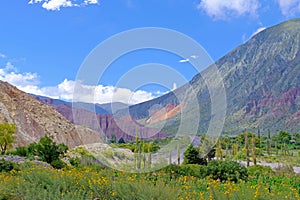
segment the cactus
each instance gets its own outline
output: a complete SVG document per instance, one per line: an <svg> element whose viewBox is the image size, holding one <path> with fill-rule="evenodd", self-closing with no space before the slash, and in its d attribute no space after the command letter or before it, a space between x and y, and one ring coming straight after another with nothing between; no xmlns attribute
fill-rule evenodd
<svg viewBox="0 0 300 200"><path fill-rule="evenodd" d="M245 135L245 144L246 154L247 164L247 168L249 165L249 143L248 136L248 132L246 132Z"/></svg>
<svg viewBox="0 0 300 200"><path fill-rule="evenodd" d="M252 139L252 152L253 162L255 166L256 164L256 146L255 141L255 137L253 134Z"/></svg>

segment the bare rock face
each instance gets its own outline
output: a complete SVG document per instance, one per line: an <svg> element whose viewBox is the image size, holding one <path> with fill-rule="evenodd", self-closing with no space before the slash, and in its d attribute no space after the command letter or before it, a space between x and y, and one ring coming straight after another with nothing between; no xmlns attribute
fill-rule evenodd
<svg viewBox="0 0 300 200"><path fill-rule="evenodd" d="M102 142L100 140L99 134L86 128L80 127L76 127L63 116L50 106L41 103L26 93L19 90L15 87L5 82L0 81L0 123L8 123L15 124L17 128L16 134L15 147L20 146L27 145L33 142L38 142L40 138L46 135L50 136L56 143L64 143L71 148L79 145Z"/></svg>
<svg viewBox="0 0 300 200"><path fill-rule="evenodd" d="M126 141L134 141L137 131L139 135L139 138L146 139L150 139L167 138L172 136L163 131L153 128L138 123L133 119L129 116L127 116L120 118L117 117L112 114L99 114L99 112L94 112L100 107L104 105L98 105L82 103L77 103L78 105L73 106L71 102L65 102L61 100L56 100L46 97L34 96L37 100L44 104L48 105L52 107L61 114L69 121L73 124L89 127L91 129L98 132L103 139L111 139L113 135L116 137L116 141L122 138ZM166 119L170 115L175 116L180 108L180 106L175 107L171 104L166 108L167 114L161 116L157 116L154 121L156 122L161 120L161 118ZM93 106L96 109L92 109ZM123 105L118 105L122 107ZM59 101L59 103L55 102ZM103 106L109 107L105 105Z"/></svg>

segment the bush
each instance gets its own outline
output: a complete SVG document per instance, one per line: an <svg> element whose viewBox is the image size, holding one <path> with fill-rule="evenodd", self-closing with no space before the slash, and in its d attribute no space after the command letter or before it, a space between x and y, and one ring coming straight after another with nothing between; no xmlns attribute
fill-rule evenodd
<svg viewBox="0 0 300 200"><path fill-rule="evenodd" d="M295 173L293 167L288 165L281 165L283 166L279 166L274 169L275 172L277 176L295 177L293 176L295 176Z"/></svg>
<svg viewBox="0 0 300 200"><path fill-rule="evenodd" d="M244 180L246 181L248 177L248 173L247 168L243 166L236 162L232 161L224 161L214 160L210 162L209 162L207 166L207 173L206 175L216 180L225 181L229 180L230 181L237 182L240 180Z"/></svg>
<svg viewBox="0 0 300 200"><path fill-rule="evenodd" d="M69 161L72 166L79 167L81 162L80 163L80 159L77 157L73 158L70 158Z"/></svg>
<svg viewBox="0 0 300 200"><path fill-rule="evenodd" d="M173 164L161 169L172 177L170 178L177 178L181 176L192 176L200 178L202 178L206 177L207 173L207 167L202 165L193 164L181 165L175 165Z"/></svg>
<svg viewBox="0 0 300 200"><path fill-rule="evenodd" d="M57 169L61 169L65 167L66 165L62 160L58 159L59 160L54 160L50 163L51 165L52 166Z"/></svg>
<svg viewBox="0 0 300 200"><path fill-rule="evenodd" d="M28 148L23 146L24 147L18 147L13 151L11 153L12 155L16 155L24 157L27 157L28 153Z"/></svg>
<svg viewBox="0 0 300 200"><path fill-rule="evenodd" d="M60 168L61 167L63 162L62 161L58 161L62 156L63 158L66 152L67 152L68 148L65 144L56 144L50 137L46 136L40 139L39 143L32 143L27 147L20 147L16 148L16 150L12 152L13 155L17 155L31 159L35 157L33 156L38 156L40 160L46 162L50 164L54 167L56 168ZM54 165L51 164L54 163Z"/></svg>
<svg viewBox="0 0 300 200"><path fill-rule="evenodd" d="M10 161L7 161L3 159L1 160L0 161L0 172L8 172L14 169L14 170L18 170L18 164L15 163Z"/></svg>
<svg viewBox="0 0 300 200"><path fill-rule="evenodd" d="M246 158L246 152L245 148L243 149L236 154L233 159L238 160L246 160L247 156Z"/></svg>
<svg viewBox="0 0 300 200"><path fill-rule="evenodd" d="M184 153L184 162L182 163L187 164L195 164L206 165L207 163L206 158L201 157L200 155L199 148L194 148L192 144L190 144Z"/></svg>
<svg viewBox="0 0 300 200"><path fill-rule="evenodd" d="M273 170L272 170L270 166L254 165L255 166L250 166L246 169L248 169L248 172L249 176L256 176L254 177L263 176L270 176L275 174Z"/></svg>

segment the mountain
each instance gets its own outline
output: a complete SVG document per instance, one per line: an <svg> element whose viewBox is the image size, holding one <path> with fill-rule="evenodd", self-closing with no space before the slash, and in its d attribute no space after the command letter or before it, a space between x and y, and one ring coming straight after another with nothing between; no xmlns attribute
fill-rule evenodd
<svg viewBox="0 0 300 200"><path fill-rule="evenodd" d="M62 100L56 99L51 98L38 95L30 94L32 96L39 101L43 103L54 107L58 109L65 106L70 107L74 106L75 107L79 109L83 109L89 111L94 112L98 114L111 114L113 113L112 109L113 107L115 111L128 107L129 106L123 103L117 102L102 104L96 104L80 102L67 102Z"/></svg>
<svg viewBox="0 0 300 200"><path fill-rule="evenodd" d="M5 82L0 81L0 123L6 123L15 124L17 129L16 132L16 138L14 146L20 146L27 145L33 142L38 142L41 137L47 135L58 143L64 143L71 148L80 145L101 142L99 133L83 127L75 126L53 108L38 101L34 98L26 93L19 90L15 87Z"/></svg>
<svg viewBox="0 0 300 200"><path fill-rule="evenodd" d="M134 121L129 117L122 117L122 119L116 119L112 113L112 108L117 111L129 106L125 104L116 102L111 104L96 104L77 102L72 104L72 103L46 97L34 95L32 95L34 98L44 104L48 105L52 107L62 115L70 122L74 124L79 125L86 126L96 131L104 138L110 139L114 136L116 136L116 140L122 138L126 141L134 141L137 130L140 138L154 139L159 138L165 138L170 137L166 132L161 131L154 128L150 128L139 124Z"/></svg>
<svg viewBox="0 0 300 200"><path fill-rule="evenodd" d="M238 47L217 61L215 65L219 71L222 78L226 94L226 102L217 101L216 108L223 110L227 101L225 125L222 132L233 133L245 130L256 131L259 126L264 132L270 129L273 133L281 129L291 131L300 131L300 23L300 19L295 19L280 24L264 30L251 38L248 42ZM198 133L206 133L208 129L210 120L213 119L218 112L211 114L212 106L210 92L203 77L212 80L213 85L212 89L217 83L215 71L213 65L194 77L189 83L174 91L158 98L129 107L129 112L132 118L151 120L153 114L152 107L157 106L164 109L171 104L177 106L184 103L184 99L192 98L189 93L196 92L195 104L199 105L199 113L200 117ZM180 117L171 116L167 121L163 129L170 132L177 131L180 123ZM195 113L192 114L193 107L190 107L185 116L187 121L195 121ZM126 115L125 111L120 111L118 115L122 116Z"/></svg>

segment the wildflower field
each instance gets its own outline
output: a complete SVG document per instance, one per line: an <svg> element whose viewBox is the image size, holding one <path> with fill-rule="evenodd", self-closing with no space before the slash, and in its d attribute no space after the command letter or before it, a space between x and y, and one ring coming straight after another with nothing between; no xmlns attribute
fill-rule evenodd
<svg viewBox="0 0 300 200"><path fill-rule="evenodd" d="M276 199L280 200L285 199L300 199L300 175L265 175L252 173L249 177L247 181L241 181L236 182L214 180L209 177L205 178L199 178L192 176L184 176L176 174L172 171L169 172L161 171L145 174L133 174L95 167L69 168L59 170L48 167L39 166L32 163L24 163L19 169L0 173L0 199L67 199L89 199L93 200L98 199L126 199L130 200L135 199L184 199L188 200L197 199L241 199L245 200L252 199Z"/></svg>

